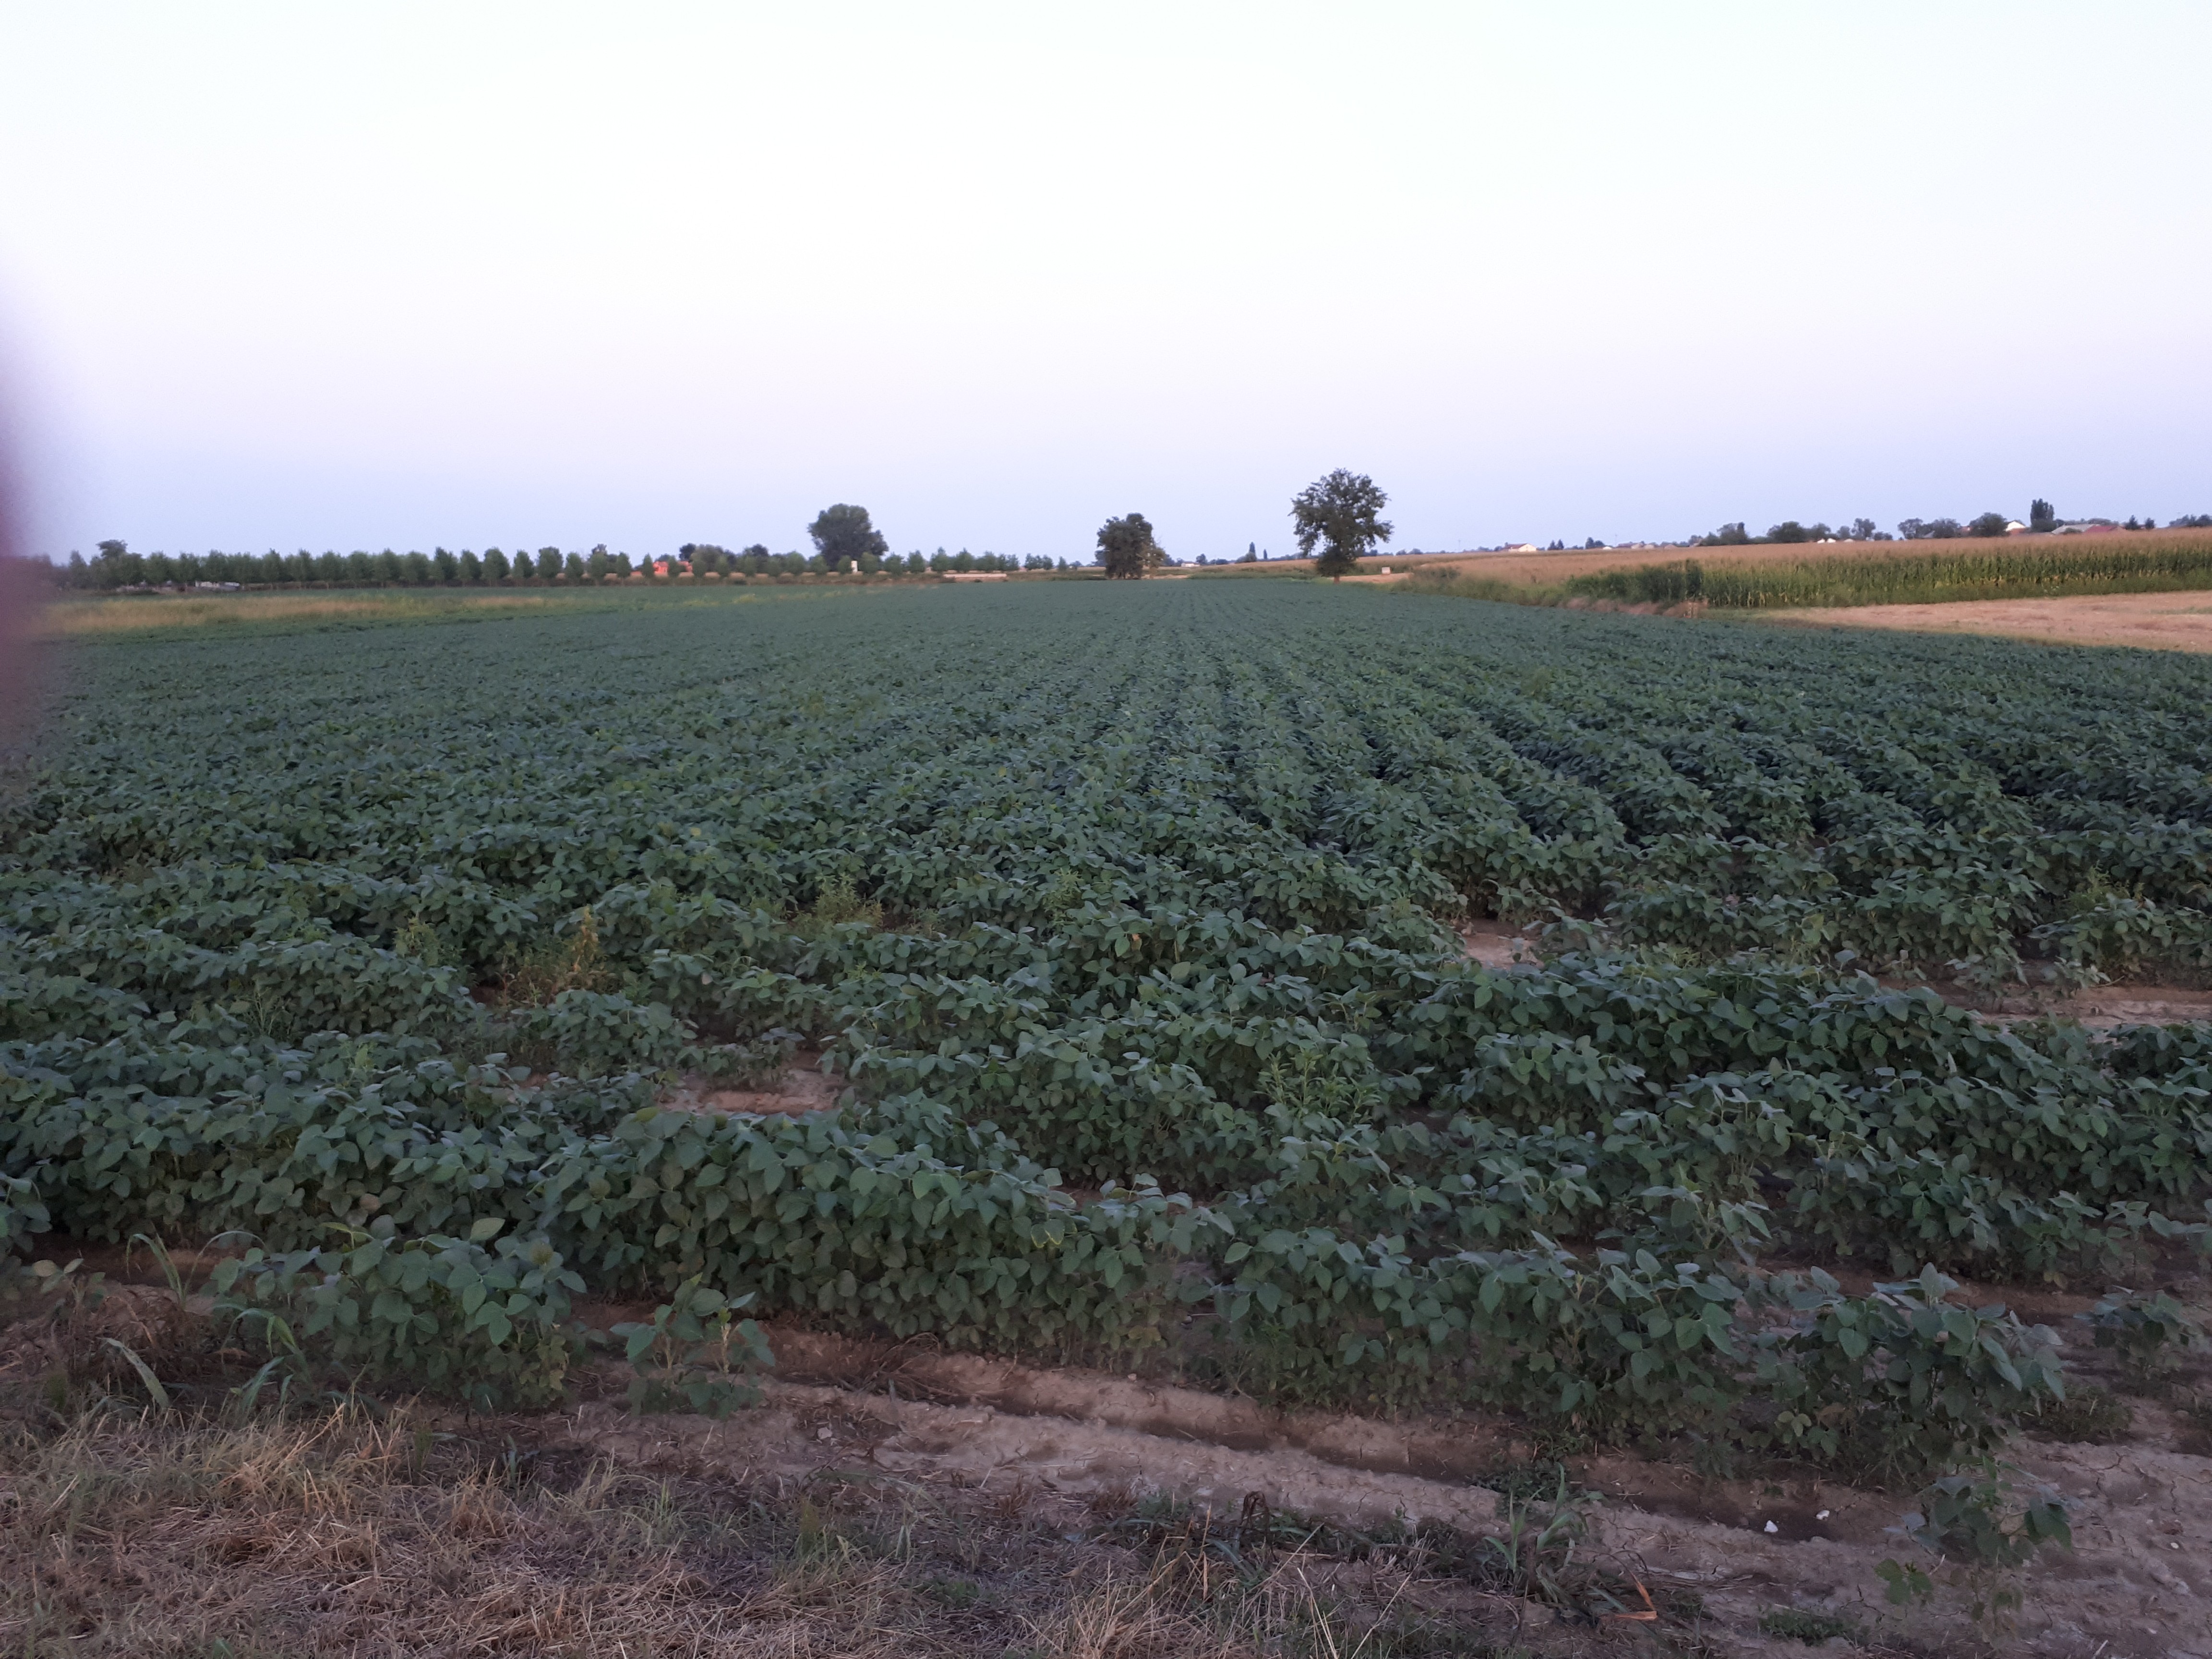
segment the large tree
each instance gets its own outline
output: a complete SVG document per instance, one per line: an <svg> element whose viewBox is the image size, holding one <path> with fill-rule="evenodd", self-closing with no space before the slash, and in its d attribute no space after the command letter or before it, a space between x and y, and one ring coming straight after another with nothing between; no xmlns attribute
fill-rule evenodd
<svg viewBox="0 0 2212 1659"><path fill-rule="evenodd" d="M841 502L823 509L809 527L809 533L827 568L837 571L867 556L879 557L888 551L888 541L872 526L867 508Z"/></svg>
<svg viewBox="0 0 2212 1659"><path fill-rule="evenodd" d="M1098 560L1109 578L1135 579L1165 563L1167 556L1155 540L1153 530L1142 514L1133 513L1122 517L1110 519L1097 531Z"/></svg>
<svg viewBox="0 0 2212 1659"><path fill-rule="evenodd" d="M1356 570L1358 560L1392 536L1393 526L1378 517L1389 497L1368 477L1338 469L1308 487L1293 499L1291 513L1301 553L1310 556L1317 544L1324 549L1316 565L1316 573L1336 579Z"/></svg>

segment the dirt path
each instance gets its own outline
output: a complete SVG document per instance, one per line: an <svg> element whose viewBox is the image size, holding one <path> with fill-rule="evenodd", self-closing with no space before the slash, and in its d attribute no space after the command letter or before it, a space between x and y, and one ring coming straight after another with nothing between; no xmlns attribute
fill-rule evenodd
<svg viewBox="0 0 2212 1659"><path fill-rule="evenodd" d="M1923 632L1996 635L2051 643L2124 646L2194 652L2212 651L2212 592L2096 595L2043 599L2018 599L1778 611L1754 613L1759 619L1796 625L1869 627Z"/></svg>
<svg viewBox="0 0 2212 1659"><path fill-rule="evenodd" d="M568 1420L576 1438L625 1462L702 1461L740 1475L959 1487L1052 1525L1079 1528L1149 1497L1164 1497L1234 1516L1255 1493L1269 1508L1358 1528L1423 1520L1496 1536L1509 1522L1505 1499L1477 1481L1528 1462L1528 1449L1503 1421L1475 1416L1388 1422L1322 1413L1276 1413L1234 1399L1097 1372L1050 1370L793 1331L775 1332L781 1372L762 1407L719 1424L689 1418L629 1419L611 1405L587 1405ZM1905 1614L1884 1605L1875 1565L1909 1548L1888 1532L1910 1499L1809 1478L1705 1480L1685 1468L1618 1454L1571 1463L1574 1480L1597 1494L1591 1542L1625 1573L1677 1605L1702 1603L1705 1653L1748 1655L1803 1650L1759 1634L1759 1618L1782 1607L1853 1620L1879 1649L1912 1643L1923 1652L1989 1652L1956 1593ZM2197 1606L2212 1590L2212 1460L2185 1449L2193 1431L2159 1407L2138 1401L2135 1432L2114 1445L2021 1444L2014 1462L2066 1497L2076 1544L2071 1554L2047 1553L2021 1581L2027 1596L2018 1629L1995 1650L2060 1659L2206 1659L2212 1646ZM2069 1360L2084 1376L2098 1371L2098 1355L2075 1344Z"/></svg>

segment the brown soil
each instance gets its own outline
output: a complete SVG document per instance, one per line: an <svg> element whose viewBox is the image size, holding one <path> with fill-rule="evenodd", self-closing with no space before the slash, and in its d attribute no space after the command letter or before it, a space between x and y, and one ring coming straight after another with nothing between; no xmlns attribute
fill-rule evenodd
<svg viewBox="0 0 2212 1659"><path fill-rule="evenodd" d="M672 1109L704 1113L744 1113L799 1116L832 1108L837 1103L842 1087L835 1074L823 1071L819 1050L800 1048L772 1087L757 1090L732 1089L696 1074L686 1074L659 1103Z"/></svg>
<svg viewBox="0 0 2212 1659"><path fill-rule="evenodd" d="M2109 1029L2125 1024L2169 1024L2212 1021L2212 992L2142 983L2117 983L2069 995L2040 1001L2032 999L2007 999L1984 1011L1990 1018L2012 1019L2046 1016L2075 1020L2094 1029Z"/></svg>
<svg viewBox="0 0 2212 1659"><path fill-rule="evenodd" d="M1869 627L1923 632L1993 635L2051 643L2124 646L2193 652L2212 651L2212 593L2197 592L2125 594L1781 611L1756 613L1761 619L1800 625Z"/></svg>
<svg viewBox="0 0 2212 1659"><path fill-rule="evenodd" d="M1468 958L1489 968L1503 969L1520 965L1534 965L1538 961L1534 943L1524 932L1490 920L1462 921L1456 928Z"/></svg>

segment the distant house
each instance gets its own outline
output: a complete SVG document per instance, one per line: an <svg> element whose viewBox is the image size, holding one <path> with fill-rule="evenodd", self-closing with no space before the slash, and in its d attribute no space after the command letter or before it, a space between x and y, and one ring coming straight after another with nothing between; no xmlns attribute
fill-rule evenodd
<svg viewBox="0 0 2212 1659"><path fill-rule="evenodd" d="M2029 529L2027 525L2016 520L2008 520L2004 526L2005 533L2009 536L2025 533Z"/></svg>
<svg viewBox="0 0 2212 1659"><path fill-rule="evenodd" d="M1509 546L1504 550L1515 553L1534 553L1543 550L1536 544L1525 543Z"/></svg>
<svg viewBox="0 0 2212 1659"><path fill-rule="evenodd" d="M2098 533L2117 532L2121 527L2113 521L2098 520L2062 522L2055 526L2051 533L2059 534Z"/></svg>

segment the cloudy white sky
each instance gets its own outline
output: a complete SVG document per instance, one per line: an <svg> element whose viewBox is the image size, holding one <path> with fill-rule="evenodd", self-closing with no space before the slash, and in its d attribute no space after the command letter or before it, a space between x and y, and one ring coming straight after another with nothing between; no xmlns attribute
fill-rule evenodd
<svg viewBox="0 0 2212 1659"><path fill-rule="evenodd" d="M1679 536L1728 520L2021 513L2040 494L2069 514L2212 512L2212 177L2198 83L2212 53L2212 7L2191 3L1336 3L736 5L43 3L0 3L0 321L38 482L42 551L120 536L143 549L613 544L637 553L692 539L794 547L823 504L866 503L896 546L1085 555L1103 516L1140 509L1178 556L1286 546L1289 495L1332 466L1369 471L1391 493L1401 546Z"/></svg>

